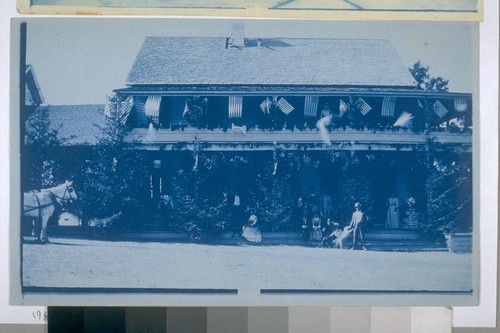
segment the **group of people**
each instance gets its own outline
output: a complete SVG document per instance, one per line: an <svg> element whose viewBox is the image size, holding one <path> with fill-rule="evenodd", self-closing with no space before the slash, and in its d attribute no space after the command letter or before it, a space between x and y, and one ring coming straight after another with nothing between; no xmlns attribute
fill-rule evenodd
<svg viewBox="0 0 500 333"><path fill-rule="evenodd" d="M315 192L311 192L310 197L305 200L299 198L297 204L298 212L302 217L302 232L304 241L311 241L320 245L343 248L343 242L352 236L352 248L357 247L357 240L359 239L363 250L366 250L363 232L365 217L360 203L355 203L349 226L341 228L339 223L333 222L330 218L322 219L323 216L331 216L332 206L332 198L328 195L324 195L317 199ZM258 224L258 218L255 212L246 212L240 195L236 193L230 196L225 191L223 199L228 210L227 220L231 221L233 238L237 235L242 237L252 243L259 243L263 240L260 228ZM159 202L158 209L163 212L166 218L171 218L171 212L174 207L172 197L168 194L161 194Z"/></svg>
<svg viewBox="0 0 500 333"><path fill-rule="evenodd" d="M324 227L322 224L322 220L318 212L315 212L309 223L307 216L303 216L303 222L302 227L304 240L309 240L319 245L343 248L344 241L352 237L351 249L354 249L357 245L357 239L359 239L363 250L367 250L365 245L363 232L365 221L365 216L361 208L361 203L355 203L354 208L349 225L342 228L339 223L333 221L329 218L327 218Z"/></svg>

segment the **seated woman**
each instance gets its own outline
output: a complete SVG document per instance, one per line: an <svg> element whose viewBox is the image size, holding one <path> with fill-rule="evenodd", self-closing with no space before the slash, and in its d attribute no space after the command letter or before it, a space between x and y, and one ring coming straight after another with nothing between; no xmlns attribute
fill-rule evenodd
<svg viewBox="0 0 500 333"><path fill-rule="evenodd" d="M248 221L248 225L244 226L243 225L243 230L242 237L246 239L248 241L254 243L260 243L262 240L262 236L260 230L257 226L257 220L258 222L256 215L252 214L249 219Z"/></svg>

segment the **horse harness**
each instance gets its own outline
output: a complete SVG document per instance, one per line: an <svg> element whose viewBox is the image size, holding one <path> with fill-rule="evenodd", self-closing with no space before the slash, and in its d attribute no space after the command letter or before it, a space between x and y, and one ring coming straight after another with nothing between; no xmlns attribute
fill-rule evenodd
<svg viewBox="0 0 500 333"><path fill-rule="evenodd" d="M62 197L60 197L55 194L51 191L49 191L49 196L51 200L51 202L50 203L42 204L41 203L37 193L42 193L40 192L32 192L32 194L35 198L37 202L37 206L31 206L24 204L23 211L25 213L35 210L38 210L38 215L41 216L41 210L44 208L52 206L50 205L54 205L54 206L57 211L57 208L62 208L62 206L61 202L71 200L65 198L66 193L69 192L69 186L66 186L65 192L63 193ZM27 209L26 208L26 207L31 207Z"/></svg>

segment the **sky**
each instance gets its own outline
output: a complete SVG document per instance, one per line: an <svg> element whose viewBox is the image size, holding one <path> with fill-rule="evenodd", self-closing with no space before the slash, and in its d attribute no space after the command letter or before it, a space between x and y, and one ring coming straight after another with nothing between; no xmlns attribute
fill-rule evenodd
<svg viewBox="0 0 500 333"><path fill-rule="evenodd" d="M113 89L125 87L125 80L145 36L230 36L231 26L234 22L245 22L245 35L249 37L322 38L389 39L407 67L411 67L417 60L430 67L430 75L435 76L442 76L450 80L450 92L473 92L477 85L478 23L430 22L344 22L296 20L218 19L98 19L73 18L53 20L40 18L28 20L27 64L33 64L46 104L102 104Z"/></svg>

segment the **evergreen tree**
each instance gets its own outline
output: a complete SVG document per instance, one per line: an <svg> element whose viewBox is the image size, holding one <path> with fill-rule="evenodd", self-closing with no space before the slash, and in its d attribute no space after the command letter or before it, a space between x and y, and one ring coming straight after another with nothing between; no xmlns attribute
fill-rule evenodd
<svg viewBox="0 0 500 333"><path fill-rule="evenodd" d="M255 180L255 185L250 192L250 202L254 203L250 207L251 211L258 216L261 228L274 231L286 229L292 221L293 217L295 200L292 195L292 189L293 179L295 171L294 156L286 153L276 148L272 157L263 161L262 170L257 176Z"/></svg>
<svg viewBox="0 0 500 333"><path fill-rule="evenodd" d="M427 217L424 221L422 226L425 233L432 237L438 237L442 233L448 233L458 231L471 231L472 221L472 174L468 161L463 161L457 153L450 151L441 151L434 156L432 164L428 171L428 177L425 183L425 192L427 195Z"/></svg>
<svg viewBox="0 0 500 333"><path fill-rule="evenodd" d="M449 81L442 77L431 77L429 71L430 71L430 67L423 66L419 59L409 70L415 80L414 84L416 88L428 91L438 91L443 92L448 91L448 85Z"/></svg>
<svg viewBox="0 0 500 333"><path fill-rule="evenodd" d="M144 159L140 152L127 149L124 140L126 129L121 108L117 106L123 103L116 95L110 98L111 104L115 103L115 107L110 107L107 111L104 126L98 126L101 134L93 153L92 159L88 161L84 169L85 178L83 191L81 198L85 217L88 221L92 218L104 218L122 212L120 222L137 223L137 219L141 218L140 213L148 211L146 202L140 199L145 197L145 189L149 188L148 183L148 168L142 163Z"/></svg>
<svg viewBox="0 0 500 333"><path fill-rule="evenodd" d="M26 191L29 189L34 189L38 190L56 185L57 181L55 175L59 167L59 163L56 149L72 138L61 138L57 129L52 126L49 116L48 107L42 106L36 109L26 122L25 151L25 156L23 156L23 166L29 169L29 177Z"/></svg>

